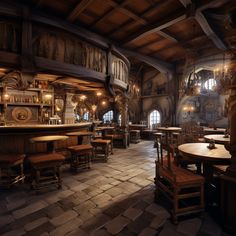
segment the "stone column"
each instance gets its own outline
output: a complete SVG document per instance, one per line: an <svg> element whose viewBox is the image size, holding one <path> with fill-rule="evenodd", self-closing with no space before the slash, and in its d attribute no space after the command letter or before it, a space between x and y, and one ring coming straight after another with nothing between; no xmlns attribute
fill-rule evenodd
<svg viewBox="0 0 236 236"><path fill-rule="evenodd" d="M64 115L65 120L64 123L67 124L71 124L75 123L75 115L74 111L75 107L72 101L72 98L74 94L70 93L67 93L66 96L65 111L65 117Z"/></svg>

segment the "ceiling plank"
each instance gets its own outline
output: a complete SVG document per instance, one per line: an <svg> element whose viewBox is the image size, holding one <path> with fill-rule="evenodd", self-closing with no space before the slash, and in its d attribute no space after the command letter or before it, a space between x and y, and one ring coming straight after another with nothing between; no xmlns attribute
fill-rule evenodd
<svg viewBox="0 0 236 236"><path fill-rule="evenodd" d="M72 11L67 18L67 20L71 22L75 21L82 12L95 0L81 0L75 7Z"/></svg>
<svg viewBox="0 0 236 236"><path fill-rule="evenodd" d="M121 25L108 33L109 36L110 34L110 36L118 32L122 29L125 28L130 27L135 24L137 24L137 22L132 19L131 19L127 22L125 22ZM145 16L150 14L155 11L156 11L156 8L166 4L169 2L167 1L163 1L159 2L153 5L141 14L140 17L144 18Z"/></svg>
<svg viewBox="0 0 236 236"><path fill-rule="evenodd" d="M177 14L174 14L167 18L157 23L150 25L148 25L143 29L134 33L134 34L129 37L125 38L127 39L122 42L124 45L135 41L148 35L149 34L160 31L174 24L187 18L187 15L180 12L177 12Z"/></svg>
<svg viewBox="0 0 236 236"><path fill-rule="evenodd" d="M122 7L126 5L129 1L130 0L126 0L124 1L120 4L115 3L112 1L106 1L106 3L115 8L113 8L113 9L103 14L98 20L93 23L92 28L94 28L97 24L101 23L104 19L112 15L117 9ZM110 4L112 2L115 4Z"/></svg>

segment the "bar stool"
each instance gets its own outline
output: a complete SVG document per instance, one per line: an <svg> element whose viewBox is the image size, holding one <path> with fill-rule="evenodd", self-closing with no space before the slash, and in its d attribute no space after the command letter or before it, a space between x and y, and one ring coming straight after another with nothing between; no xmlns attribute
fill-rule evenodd
<svg viewBox="0 0 236 236"><path fill-rule="evenodd" d="M14 184L21 181L23 184L25 177L23 170L23 163L25 156L24 154L2 154L1 152L0 157L0 185L9 188Z"/></svg>
<svg viewBox="0 0 236 236"><path fill-rule="evenodd" d="M106 162L108 158L109 154L113 153L111 141L112 140L97 139L91 141L91 145L93 146L94 150L94 158L92 159L97 160L102 159ZM103 157L98 157L99 155Z"/></svg>
<svg viewBox="0 0 236 236"><path fill-rule="evenodd" d="M68 149L71 153L71 169L77 171L78 169L85 168L89 169L90 167L91 160L91 156L93 156L93 146L92 146L89 144L82 144L80 145L79 145L68 147Z"/></svg>
<svg viewBox="0 0 236 236"><path fill-rule="evenodd" d="M130 130L130 142L133 143L139 143L140 141L140 130Z"/></svg>
<svg viewBox="0 0 236 236"><path fill-rule="evenodd" d="M113 154L113 142L115 135L113 134L106 134L103 139L106 140L111 140L111 154Z"/></svg>
<svg viewBox="0 0 236 236"><path fill-rule="evenodd" d="M32 180L31 185L32 189L36 189L36 190L48 187L52 185L56 185L58 189L60 189L62 184L60 168L65 159L66 158L62 155L54 152L55 153L38 154L31 156L28 158L31 164L32 168L31 176Z"/></svg>

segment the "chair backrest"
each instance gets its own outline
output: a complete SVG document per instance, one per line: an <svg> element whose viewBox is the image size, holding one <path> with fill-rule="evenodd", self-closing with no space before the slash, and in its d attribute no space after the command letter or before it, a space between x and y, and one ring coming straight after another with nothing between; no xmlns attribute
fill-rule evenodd
<svg viewBox="0 0 236 236"><path fill-rule="evenodd" d="M161 176L165 177L170 181L176 181L176 177L173 171L173 166L175 150L174 146L169 144L168 147L169 152L165 155L164 156L162 151L161 154L157 160L157 172L159 176Z"/></svg>
<svg viewBox="0 0 236 236"><path fill-rule="evenodd" d="M180 126L182 129L181 136L180 140L181 140L179 144L184 143L198 142L198 138L203 137L203 128L200 126L195 122L187 122L180 125Z"/></svg>

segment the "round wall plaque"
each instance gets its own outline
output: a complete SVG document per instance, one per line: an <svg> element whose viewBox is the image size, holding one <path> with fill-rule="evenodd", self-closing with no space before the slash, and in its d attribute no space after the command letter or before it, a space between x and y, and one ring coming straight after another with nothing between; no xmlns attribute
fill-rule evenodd
<svg viewBox="0 0 236 236"><path fill-rule="evenodd" d="M18 123L24 123L28 122L31 118L32 117L32 113L30 109L25 107L15 107L12 111L12 116L14 120Z"/></svg>

